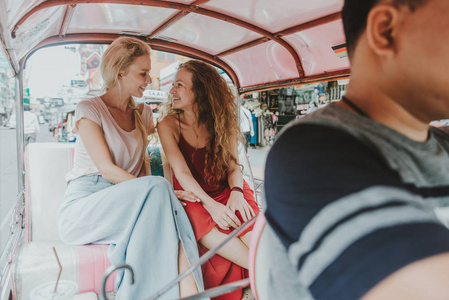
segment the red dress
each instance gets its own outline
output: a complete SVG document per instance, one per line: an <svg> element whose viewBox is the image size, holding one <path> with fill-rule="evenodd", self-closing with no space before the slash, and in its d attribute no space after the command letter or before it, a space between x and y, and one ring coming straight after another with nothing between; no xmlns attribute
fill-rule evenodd
<svg viewBox="0 0 449 300"><path fill-rule="evenodd" d="M230 188L226 180L221 182L217 183L218 187L207 184L205 180L205 154L206 148L196 149L187 143L181 133L178 145L193 176L207 194L216 201L224 205L226 205L230 195ZM240 280L248 277L247 270L218 255L214 255L209 261L202 265L202 272L204 281L205 289ZM223 230L219 228L205 208L199 203L188 202L184 208L192 225L197 241L216 227L223 233L228 234L234 230ZM259 212L259 207L255 201L254 194L245 180L244 183L244 198L252 208L257 216ZM238 290L212 299L217 300L240 300L242 297L242 290ZM173 186L175 190L183 190L174 173L173 176ZM208 249L198 243L200 256L206 253ZM242 236L252 230L252 226L239 235ZM243 219L237 210L236 215L243 224Z"/></svg>

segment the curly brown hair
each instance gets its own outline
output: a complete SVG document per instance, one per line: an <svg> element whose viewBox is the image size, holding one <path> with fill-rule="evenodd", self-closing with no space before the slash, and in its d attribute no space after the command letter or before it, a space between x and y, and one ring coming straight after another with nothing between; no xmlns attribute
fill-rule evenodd
<svg viewBox="0 0 449 300"><path fill-rule="evenodd" d="M208 184L213 185L221 181L226 180L230 167L230 162L233 161L239 165L237 159L232 152L232 144L241 138L241 134L238 120L236 99L223 77L219 74L215 68L210 65L198 60L191 60L184 63L180 64L179 69L186 69L192 73L192 81L193 85L192 90L195 96L195 102L194 109L198 116L197 124L205 124L209 135L205 158L205 179ZM182 112L182 110L173 109L171 98L165 106L163 116L176 114Z"/></svg>

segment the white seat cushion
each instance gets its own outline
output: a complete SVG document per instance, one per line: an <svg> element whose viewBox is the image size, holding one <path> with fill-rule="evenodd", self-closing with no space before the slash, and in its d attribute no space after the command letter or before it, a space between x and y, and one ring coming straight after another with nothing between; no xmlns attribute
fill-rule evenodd
<svg viewBox="0 0 449 300"><path fill-rule="evenodd" d="M73 163L74 144L66 144L54 143L32 143L27 146L25 165L26 199L26 241L60 241L57 221L59 205L63 197L66 187L65 177L67 172L71 170Z"/></svg>
<svg viewBox="0 0 449 300"><path fill-rule="evenodd" d="M25 162L26 185L25 198L25 242L21 247L13 268L16 294L16 299L29 299L30 292L39 285L57 280L59 269L52 247L55 247L63 267L61 280L68 280L76 282L79 288L79 293L94 292L98 294L103 274L110 265L107 255L108 245L96 245L74 246L64 244L60 241L57 221L59 205L63 197L66 187L65 175L73 166L74 144L46 143L32 143L27 146ZM108 279L107 291L114 291L115 274Z"/></svg>

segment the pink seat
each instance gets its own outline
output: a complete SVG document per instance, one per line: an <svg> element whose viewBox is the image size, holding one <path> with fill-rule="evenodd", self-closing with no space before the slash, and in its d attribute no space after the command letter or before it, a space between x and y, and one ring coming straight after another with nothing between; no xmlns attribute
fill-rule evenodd
<svg viewBox="0 0 449 300"><path fill-rule="evenodd" d="M25 160L25 183L26 187L25 194L25 242L21 247L13 269L14 282L21 285L15 292L15 299L29 299L29 295L33 288L42 284L56 280L59 269L52 247L56 248L63 269L60 280L68 280L76 282L79 288L79 293L94 292L98 295L103 274L110 265L107 255L108 245L95 245L75 246L64 244L59 238L57 217L60 202L66 189L65 175L73 166L74 144L46 143L32 143L27 146ZM106 287L107 292L114 291L115 275L109 277Z"/></svg>
<svg viewBox="0 0 449 300"><path fill-rule="evenodd" d="M262 211L258 216L252 232L250 249L249 250L249 272L250 284L253 295L256 300L261 300L266 299L264 290L256 285L259 281L259 277L263 276L264 263L258 259L258 253L259 255L261 250L259 247L261 240L262 234L264 230L266 223L266 219Z"/></svg>

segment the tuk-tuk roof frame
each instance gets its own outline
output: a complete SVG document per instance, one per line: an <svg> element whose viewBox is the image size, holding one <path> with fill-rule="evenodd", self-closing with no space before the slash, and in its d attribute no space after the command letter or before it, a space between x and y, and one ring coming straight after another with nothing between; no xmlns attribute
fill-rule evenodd
<svg viewBox="0 0 449 300"><path fill-rule="evenodd" d="M343 78L349 76L349 60L345 58L331 57L327 48L315 50L301 34L308 30L314 29L318 32L328 30L337 26L341 26L333 32L339 36L335 39L345 43L341 24L341 6L337 4L342 0L318 1L313 5L327 7L331 1L333 12L303 22L289 23L295 24L273 32L263 28L255 21L246 19L233 13L216 10L202 6L209 4L217 4L219 0L175 0L171 1L153 0L33 0L16 0L22 3L20 9L16 9L16 15L8 19L8 13L0 13L1 39L8 59L16 74L24 65L28 57L38 49L53 45L72 43L109 43L118 37L124 35L132 35L146 42L154 49L173 53L204 60L224 70L233 81L239 93L250 92L285 86ZM110 28L89 28L88 32L71 32L70 26L76 9L82 5L107 5L119 5L123 8L136 5L170 10L169 17L159 21L155 29L149 32L127 31L111 32ZM222 22L238 26L246 36L257 35L234 45L223 51L206 51L204 45L194 45L168 37L158 35L172 27L181 20L187 20L189 26L194 22L186 17L193 14L206 17L209 19L200 19L220 28L229 29ZM264 11L269 16L275 5L280 6L287 10L295 6L311 5L311 0L285 0L277 1L255 0L250 2L255 6L254 11ZM250 67L244 59L256 56L258 62L267 64L266 60L282 57L284 61L293 62L294 67L287 63L270 73L272 65L264 68L269 72L268 76L259 76L256 71L249 72ZM21 35L26 37L26 27L37 32L42 38L33 44L22 43L29 48L18 47L17 39ZM305 72L304 61L310 60L309 66L320 64L320 57L330 64L329 68L315 74ZM44 20L54 19L53 24L47 26L39 23L38 13L46 12L57 7L63 8L56 18L56 13ZM277 49L275 54L264 56L252 51L261 45L271 43L268 47ZM214 37L208 36L204 39L214 48ZM8 0L0 0L0 8L8 8ZM109 10L113 13L111 6L101 6L102 10ZM296 39L301 39L300 44L294 44Z"/></svg>

